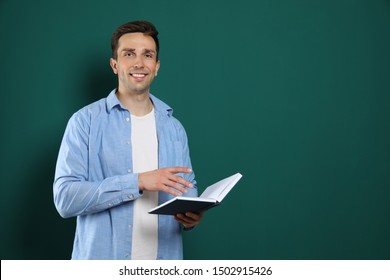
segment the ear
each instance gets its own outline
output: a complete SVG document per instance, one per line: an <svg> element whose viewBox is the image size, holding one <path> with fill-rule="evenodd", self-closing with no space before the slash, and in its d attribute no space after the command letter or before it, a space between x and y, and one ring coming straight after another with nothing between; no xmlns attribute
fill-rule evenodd
<svg viewBox="0 0 390 280"><path fill-rule="evenodd" d="M156 63L155 74L155 76L157 76L159 68L160 68L160 61L159 59Z"/></svg>
<svg viewBox="0 0 390 280"><path fill-rule="evenodd" d="M115 74L118 74L117 63L117 61L115 59L111 58L110 59L110 65L112 69Z"/></svg>

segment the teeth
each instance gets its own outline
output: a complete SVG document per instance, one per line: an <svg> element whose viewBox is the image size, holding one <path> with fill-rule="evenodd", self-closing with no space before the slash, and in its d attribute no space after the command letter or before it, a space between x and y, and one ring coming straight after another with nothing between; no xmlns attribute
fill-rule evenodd
<svg viewBox="0 0 390 280"><path fill-rule="evenodd" d="M145 77L145 74L141 74L135 73L130 75L133 75L131 76L138 77Z"/></svg>

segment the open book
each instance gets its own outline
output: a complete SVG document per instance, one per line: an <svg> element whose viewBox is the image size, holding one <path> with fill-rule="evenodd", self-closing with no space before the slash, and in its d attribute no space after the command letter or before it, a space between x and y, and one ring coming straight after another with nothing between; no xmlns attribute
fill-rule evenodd
<svg viewBox="0 0 390 280"><path fill-rule="evenodd" d="M218 182L206 188L200 197L188 197L178 196L150 210L148 213L152 214L173 215L180 213L193 212L200 212L215 206L219 205L224 198L231 190L237 182L241 179L242 176L239 172Z"/></svg>

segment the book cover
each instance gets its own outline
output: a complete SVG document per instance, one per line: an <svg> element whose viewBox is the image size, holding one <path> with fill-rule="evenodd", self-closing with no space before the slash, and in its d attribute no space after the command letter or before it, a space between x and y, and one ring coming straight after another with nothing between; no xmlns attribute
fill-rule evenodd
<svg viewBox="0 0 390 280"><path fill-rule="evenodd" d="M194 212L201 212L213 207L218 206L226 196L242 177L241 173L237 173L220 181L206 188L200 197L189 197L177 196L166 202L148 211L148 213L152 214L171 215L175 215L179 213Z"/></svg>

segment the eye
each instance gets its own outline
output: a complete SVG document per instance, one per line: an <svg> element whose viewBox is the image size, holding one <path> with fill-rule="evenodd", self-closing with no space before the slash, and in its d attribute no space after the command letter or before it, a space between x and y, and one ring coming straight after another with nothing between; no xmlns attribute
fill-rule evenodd
<svg viewBox="0 0 390 280"><path fill-rule="evenodd" d="M146 53L145 56L147 58L151 58L149 59L153 58L153 54L151 53Z"/></svg>
<svg viewBox="0 0 390 280"><path fill-rule="evenodd" d="M128 52L126 52L125 55L125 57L130 57L134 56L134 53Z"/></svg>

